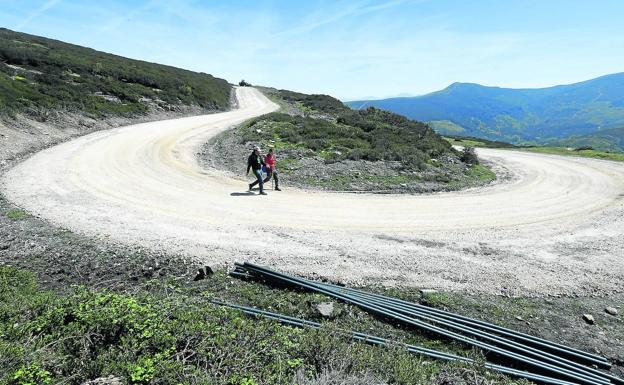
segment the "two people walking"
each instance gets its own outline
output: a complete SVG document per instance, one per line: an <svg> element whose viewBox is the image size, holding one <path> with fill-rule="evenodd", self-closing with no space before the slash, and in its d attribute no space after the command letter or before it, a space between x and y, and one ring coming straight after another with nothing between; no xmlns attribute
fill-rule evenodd
<svg viewBox="0 0 624 385"><path fill-rule="evenodd" d="M266 156L261 156L260 149L258 146L254 146L252 152L248 158L247 167L247 176L251 168L257 180L250 184L249 185L250 192L254 186L259 185L260 195L267 195L264 191L264 183L268 182L273 177L275 184L275 191L281 191L279 184L278 173L275 167L276 158L273 149L271 148ZM263 180L263 170L266 171L267 176Z"/></svg>

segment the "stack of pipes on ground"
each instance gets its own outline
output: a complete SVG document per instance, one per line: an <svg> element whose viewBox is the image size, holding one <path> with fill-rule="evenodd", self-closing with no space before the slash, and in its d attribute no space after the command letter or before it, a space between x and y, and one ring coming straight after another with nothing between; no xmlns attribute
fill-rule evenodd
<svg viewBox="0 0 624 385"><path fill-rule="evenodd" d="M250 263L236 264L236 270L230 274L240 278L250 278L320 293L359 307L373 314L398 321L433 334L448 338L482 350L488 357L505 359L507 366L490 362L485 363L485 368L516 377L523 378L540 383L563 385L577 384L582 385L624 385L624 380L596 368L609 369L611 365L606 358L523 333L489 323L442 310L394 298L364 291L305 279L287 275ZM309 321L248 307L216 301L219 305L237 309L249 315L271 318L290 326L320 328L320 323ZM409 352L441 360L471 363L472 359L457 355L411 345L404 345ZM386 346L392 342L385 339L349 330L348 334L353 338L370 344Z"/></svg>

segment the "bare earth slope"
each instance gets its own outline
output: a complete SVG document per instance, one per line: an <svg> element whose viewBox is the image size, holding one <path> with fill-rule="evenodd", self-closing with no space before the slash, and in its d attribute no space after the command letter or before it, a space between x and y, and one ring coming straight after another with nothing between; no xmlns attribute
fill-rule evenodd
<svg viewBox="0 0 624 385"><path fill-rule="evenodd" d="M514 173L513 181L469 191L416 196L395 196L309 192L298 190L272 192L266 197L246 194L246 181L233 179L216 170L201 169L195 157L201 145L217 133L245 120L278 108L253 88L238 88L237 93L240 109L217 114L135 125L91 134L40 152L8 172L1 181L3 193L18 205L56 224L85 234L98 235L162 250L188 253L207 263L222 264L240 260L252 260L299 273L312 274L348 282L372 282L498 293L556 294L561 293L621 292L624 288L624 163L497 150L480 150L480 155Z"/></svg>

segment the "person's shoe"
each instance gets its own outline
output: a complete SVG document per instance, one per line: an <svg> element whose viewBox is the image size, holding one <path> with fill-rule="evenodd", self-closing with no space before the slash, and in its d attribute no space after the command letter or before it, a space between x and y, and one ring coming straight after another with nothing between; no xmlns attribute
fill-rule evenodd
<svg viewBox="0 0 624 385"><path fill-rule="evenodd" d="M277 188L276 186L275 191L281 191L281 190L278 186Z"/></svg>
<svg viewBox="0 0 624 385"><path fill-rule="evenodd" d="M258 194L261 195L269 195L263 191L262 191Z"/></svg>
<svg viewBox="0 0 624 385"><path fill-rule="evenodd" d="M253 184L249 184L248 186L248 190L251 191L253 186L251 185Z"/></svg>

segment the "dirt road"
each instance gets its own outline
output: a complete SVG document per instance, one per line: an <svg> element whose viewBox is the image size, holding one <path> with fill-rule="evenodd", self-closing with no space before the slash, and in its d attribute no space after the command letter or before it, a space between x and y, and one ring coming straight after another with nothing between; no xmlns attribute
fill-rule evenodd
<svg viewBox="0 0 624 385"><path fill-rule="evenodd" d="M611 292L624 290L624 163L497 150L480 150L478 154L514 175L510 181L468 191L418 196L324 193L295 190L276 192L269 190L267 197L247 194L247 181L231 178L217 170L202 170L195 158L199 147L216 134L251 117L275 110L277 106L253 88L238 88L239 109L224 113L135 125L91 134L40 152L8 172L1 181L3 193L13 202L57 225L83 233L194 256L207 263L222 264L240 260L253 260L299 273L314 274L348 282L371 281L389 285L397 284L489 292L528 293ZM241 179L245 164L241 164Z"/></svg>

